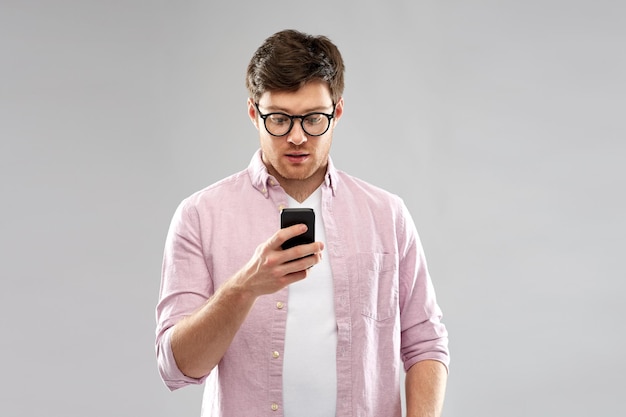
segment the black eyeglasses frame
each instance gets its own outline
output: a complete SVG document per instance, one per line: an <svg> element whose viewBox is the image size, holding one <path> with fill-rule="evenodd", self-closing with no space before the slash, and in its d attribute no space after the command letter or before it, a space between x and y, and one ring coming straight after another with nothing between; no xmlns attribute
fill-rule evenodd
<svg viewBox="0 0 626 417"><path fill-rule="evenodd" d="M336 103L333 103L333 110L331 114L320 112L312 112L302 115L291 115L281 112L273 112L265 114L262 114L258 106L258 102L254 102L255 107L260 118L263 120L265 129L271 136L278 137L283 137L289 134L293 127L294 123L294 119L300 119L301 126L303 131L309 136L318 137L323 135L330 129L331 122L334 117L336 107ZM303 124L304 119L312 115L322 115L328 118L328 125L326 129L322 133L318 134L312 134L307 132ZM268 117L274 115L279 115L284 116L290 119L290 125L287 131L283 134L277 135L269 131L266 125Z"/></svg>

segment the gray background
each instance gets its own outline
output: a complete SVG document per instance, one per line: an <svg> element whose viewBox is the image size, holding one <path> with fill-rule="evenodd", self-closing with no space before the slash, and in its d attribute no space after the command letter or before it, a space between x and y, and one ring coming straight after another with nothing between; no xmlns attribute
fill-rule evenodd
<svg viewBox="0 0 626 417"><path fill-rule="evenodd" d="M333 154L338 167L401 195L415 216L451 336L452 364L444 416L624 416L623 376L626 372L624 325L624 251L626 247L624 143L626 82L624 7L619 1L477 1L329 2L257 1L253 2L163 1L0 1L0 164L1 348L0 416L198 416L202 389L194 386L169 394L158 377L154 355L154 308L158 294L162 249L170 217L182 197L246 166L257 145L256 132L246 116L245 66L257 45L274 32L288 27L329 36L342 50L347 66L344 117L336 130Z"/></svg>

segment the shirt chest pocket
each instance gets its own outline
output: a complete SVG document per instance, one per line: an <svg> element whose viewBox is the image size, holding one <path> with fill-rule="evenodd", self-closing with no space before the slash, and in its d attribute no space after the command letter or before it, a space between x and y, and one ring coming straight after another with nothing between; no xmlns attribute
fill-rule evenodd
<svg viewBox="0 0 626 417"><path fill-rule="evenodd" d="M398 257L396 254L384 253L357 253L358 281L358 285L361 310L361 314L378 321L382 321L394 317L398 308Z"/></svg>

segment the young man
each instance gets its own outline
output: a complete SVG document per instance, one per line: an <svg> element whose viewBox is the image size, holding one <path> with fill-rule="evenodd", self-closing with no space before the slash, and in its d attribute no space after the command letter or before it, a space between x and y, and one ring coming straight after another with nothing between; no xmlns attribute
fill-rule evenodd
<svg viewBox="0 0 626 417"><path fill-rule="evenodd" d="M259 132L260 148L246 169L184 199L173 217L165 247L160 299L157 308L157 359L162 378L171 390L190 384L206 383L201 415L214 417L271 416L303 417L348 416L400 417L400 371L406 369L407 416L440 416L443 402L448 362L448 340L414 223L400 198L335 169L329 155L334 129L344 112L343 87L344 65L339 51L329 39L286 30L269 37L253 56L247 72L248 115ZM281 243L306 231L302 224L280 229L280 211L286 207L312 207L316 214L316 242L282 250Z"/></svg>

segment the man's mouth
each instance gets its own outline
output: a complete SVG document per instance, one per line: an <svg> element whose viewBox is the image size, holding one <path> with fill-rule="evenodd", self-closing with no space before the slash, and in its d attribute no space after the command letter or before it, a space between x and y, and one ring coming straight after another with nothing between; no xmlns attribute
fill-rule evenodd
<svg viewBox="0 0 626 417"><path fill-rule="evenodd" d="M301 163L305 161L308 157L309 155L305 153L290 153L285 155L290 162L293 163Z"/></svg>

